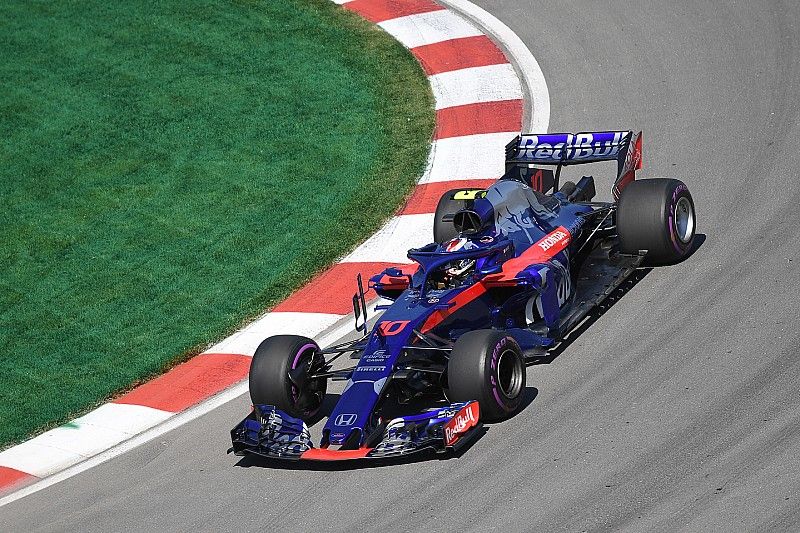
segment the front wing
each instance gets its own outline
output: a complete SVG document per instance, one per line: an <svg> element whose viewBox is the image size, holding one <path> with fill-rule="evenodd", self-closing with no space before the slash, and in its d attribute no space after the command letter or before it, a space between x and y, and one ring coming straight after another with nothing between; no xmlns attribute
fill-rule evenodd
<svg viewBox="0 0 800 533"><path fill-rule="evenodd" d="M309 430L304 422L268 405L256 405L251 413L231 431L232 451L237 455L254 454L275 459L294 460L333 461L360 459L374 459L396 457L431 449L439 453L459 449L477 435L481 426L479 404L474 401L427 410L419 414L395 418L387 423L380 441L375 446L348 450L337 450L325 447L317 448L313 446Z"/></svg>

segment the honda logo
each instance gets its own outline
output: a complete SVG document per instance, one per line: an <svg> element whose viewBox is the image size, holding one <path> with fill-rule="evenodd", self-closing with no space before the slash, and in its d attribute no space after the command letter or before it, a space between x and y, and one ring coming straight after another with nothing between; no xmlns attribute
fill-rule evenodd
<svg viewBox="0 0 800 533"><path fill-rule="evenodd" d="M335 422L334 422L336 426L350 426L354 424L357 418L357 414L341 414L336 417Z"/></svg>

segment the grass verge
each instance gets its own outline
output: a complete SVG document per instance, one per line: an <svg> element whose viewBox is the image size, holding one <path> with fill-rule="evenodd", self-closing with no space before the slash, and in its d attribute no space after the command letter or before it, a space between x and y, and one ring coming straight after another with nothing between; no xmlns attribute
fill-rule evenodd
<svg viewBox="0 0 800 533"><path fill-rule="evenodd" d="M0 191L4 208L0 213L0 340L3 356L0 378L0 447L21 440L38 429L60 423L121 390L180 361L278 301L375 230L394 211L423 169L433 125L432 97L424 74L402 46L371 24L325 0L197 2L135 0L120 4L92 0L59 2L8 0L0 5Z"/></svg>

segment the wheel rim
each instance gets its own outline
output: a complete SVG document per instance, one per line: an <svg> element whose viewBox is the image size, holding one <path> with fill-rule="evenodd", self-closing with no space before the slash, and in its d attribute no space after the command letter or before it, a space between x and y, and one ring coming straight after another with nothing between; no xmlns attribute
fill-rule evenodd
<svg viewBox="0 0 800 533"><path fill-rule="evenodd" d="M498 361L497 365L498 385L503 394L508 398L514 398L519 394L522 384L522 369L518 362L517 354L512 350L505 350L501 355Z"/></svg>
<svg viewBox="0 0 800 533"><path fill-rule="evenodd" d="M290 385L292 397L295 407L308 416L316 412L321 406L323 394L322 389L325 383L325 379L316 379L312 380L304 381L303 386L299 387L294 384ZM310 344L302 347L296 355L291 365L292 370L304 366L307 373L309 373L313 370L317 347L314 344Z"/></svg>
<svg viewBox="0 0 800 533"><path fill-rule="evenodd" d="M674 216L674 222L677 235L681 242L686 243L691 239L694 233L694 213L691 204L687 198L683 195L678 201L675 207Z"/></svg>

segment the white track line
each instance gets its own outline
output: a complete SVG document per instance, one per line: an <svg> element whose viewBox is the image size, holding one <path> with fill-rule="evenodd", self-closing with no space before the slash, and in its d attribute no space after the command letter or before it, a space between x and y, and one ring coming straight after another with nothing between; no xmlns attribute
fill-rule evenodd
<svg viewBox="0 0 800 533"><path fill-rule="evenodd" d="M436 155L430 167L420 180L420 184L458 180L475 179L488 179L499 178L504 172L504 146L520 132L502 132L500 133L481 134L441 139L434 142Z"/></svg>
<svg viewBox="0 0 800 533"><path fill-rule="evenodd" d="M477 36L483 35L483 32L460 16L449 10L440 10L397 18L385 21L377 24L408 48L412 48L458 38Z"/></svg>
<svg viewBox="0 0 800 533"><path fill-rule="evenodd" d="M511 63L467 68L429 76L429 80L434 96L436 109L475 103L522 99L523 95L519 80Z"/></svg>
<svg viewBox="0 0 800 533"><path fill-rule="evenodd" d="M297 312L269 312L254 322L208 349L203 353L226 353L243 354L252 356L260 343L268 336L279 334L292 334L305 336L313 338L340 320L344 315L321 313Z"/></svg>
<svg viewBox="0 0 800 533"><path fill-rule="evenodd" d="M0 464L42 478L48 476L129 439L135 435L156 425L171 417L174 413L137 405L107 403L65 425L46 432L17 446L8 449L0 453Z"/></svg>
<svg viewBox="0 0 800 533"><path fill-rule="evenodd" d="M436 0L441 4L465 15L475 22L500 44L515 65L522 79L522 86L526 88L529 93L529 99L526 103L528 120L524 127L525 132L537 133L548 131L551 111L549 93L545 78L540 66L532 53L518 36L507 26L493 15L480 7L467 0Z"/></svg>
<svg viewBox="0 0 800 533"><path fill-rule="evenodd" d="M428 214L417 214L394 216L381 229L359 246L351 253L343 258L340 262L377 262L400 263L411 263L407 256L408 249L423 246L432 242L434 213Z"/></svg>

